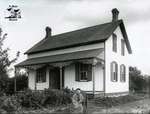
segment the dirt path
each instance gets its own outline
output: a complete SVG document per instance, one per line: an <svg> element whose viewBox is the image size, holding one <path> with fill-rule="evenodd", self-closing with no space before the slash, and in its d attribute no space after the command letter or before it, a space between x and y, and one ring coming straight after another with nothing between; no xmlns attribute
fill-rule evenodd
<svg viewBox="0 0 150 114"><path fill-rule="evenodd" d="M93 104L95 103L89 102L88 107L88 113L90 114L94 114L98 113L97 114L101 113L105 114L104 113L108 114L106 113L148 113L150 110L150 99L143 99L145 100L141 100L125 104L119 106L115 106L111 108L107 108L106 106L106 108L102 108L95 105Z"/></svg>

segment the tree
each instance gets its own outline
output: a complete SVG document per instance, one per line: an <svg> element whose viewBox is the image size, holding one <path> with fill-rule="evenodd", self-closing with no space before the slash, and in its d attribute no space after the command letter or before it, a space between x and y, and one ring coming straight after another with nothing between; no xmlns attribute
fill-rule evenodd
<svg viewBox="0 0 150 114"><path fill-rule="evenodd" d="M130 83L129 84L130 90L141 91L141 92L146 91L147 85L147 77L146 77L142 75L140 70L138 69L136 68L138 67L130 67L129 70L129 78L130 82L129 80Z"/></svg>
<svg viewBox="0 0 150 114"><path fill-rule="evenodd" d="M3 34L1 27L0 30L0 91L3 92L1 91L5 92L7 90L9 83L8 85L9 81L8 82L9 78L7 73L9 69L9 66L15 62L19 56L19 53L21 52L17 52L16 57L14 59L10 60L8 56L9 54L8 55L9 48L4 49L3 47L4 43L5 38L6 40L7 33Z"/></svg>
<svg viewBox="0 0 150 114"><path fill-rule="evenodd" d="M8 87L6 93L10 95L13 94L14 94L15 90L14 89L14 83L15 85L14 81L16 78L16 83L17 91L23 91L27 89L28 87L28 77L26 73L22 74L19 74L16 76L9 79Z"/></svg>

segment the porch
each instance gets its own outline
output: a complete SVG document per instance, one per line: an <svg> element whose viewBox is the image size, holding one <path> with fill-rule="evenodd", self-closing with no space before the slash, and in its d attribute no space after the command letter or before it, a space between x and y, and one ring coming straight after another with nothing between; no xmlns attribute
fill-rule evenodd
<svg viewBox="0 0 150 114"><path fill-rule="evenodd" d="M104 92L104 60L96 56L103 50L98 50L86 51L86 54L85 51L81 53L77 52L66 54L54 56L47 57L33 58L25 61L17 65L16 66L16 71L21 68L26 68L28 72L29 80L29 88L33 90L42 90L46 88L59 89L61 89L67 87L71 89L81 88L85 92L94 94ZM53 60L53 61L50 60L54 59Z"/></svg>

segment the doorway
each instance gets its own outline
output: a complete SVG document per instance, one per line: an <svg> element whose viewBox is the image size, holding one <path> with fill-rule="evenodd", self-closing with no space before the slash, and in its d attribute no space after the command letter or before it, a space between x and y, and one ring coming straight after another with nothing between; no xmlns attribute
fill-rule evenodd
<svg viewBox="0 0 150 114"><path fill-rule="evenodd" d="M54 69L50 69L49 72L49 88L52 89L60 89L60 72L59 68L52 68Z"/></svg>

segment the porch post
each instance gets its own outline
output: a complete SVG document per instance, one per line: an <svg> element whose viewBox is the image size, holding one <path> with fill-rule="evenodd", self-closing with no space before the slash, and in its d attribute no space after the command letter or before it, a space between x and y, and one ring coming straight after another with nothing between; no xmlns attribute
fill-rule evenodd
<svg viewBox="0 0 150 114"><path fill-rule="evenodd" d="M92 69L93 81L93 96L95 93L95 65L92 65Z"/></svg>
<svg viewBox="0 0 150 114"><path fill-rule="evenodd" d="M14 91L16 94L16 88L17 90L16 85L16 69L15 67L14 76L15 74L14 81Z"/></svg>
<svg viewBox="0 0 150 114"><path fill-rule="evenodd" d="M97 60L95 59L93 59L92 69L93 81L93 95L95 95L95 67L97 63Z"/></svg>
<svg viewBox="0 0 150 114"><path fill-rule="evenodd" d="M62 86L62 66L58 67L60 68L60 89L64 88Z"/></svg>
<svg viewBox="0 0 150 114"><path fill-rule="evenodd" d="M37 78L36 74L37 76L36 71L35 69L35 90L37 90L37 85L36 82L37 84L36 79L37 81L36 77Z"/></svg>

